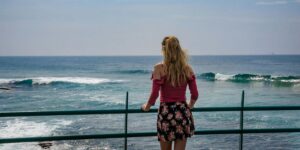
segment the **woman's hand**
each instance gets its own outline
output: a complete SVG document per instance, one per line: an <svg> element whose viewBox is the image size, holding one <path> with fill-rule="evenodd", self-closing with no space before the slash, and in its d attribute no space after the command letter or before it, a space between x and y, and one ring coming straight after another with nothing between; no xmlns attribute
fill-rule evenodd
<svg viewBox="0 0 300 150"><path fill-rule="evenodd" d="M190 100L189 104L188 105L189 108L192 109L193 109L195 102L194 100Z"/></svg>
<svg viewBox="0 0 300 150"><path fill-rule="evenodd" d="M142 111L149 111L151 106L150 104L146 103L141 106Z"/></svg>
<svg viewBox="0 0 300 150"><path fill-rule="evenodd" d="M193 109L194 106L190 103L189 102L188 107L191 109Z"/></svg>

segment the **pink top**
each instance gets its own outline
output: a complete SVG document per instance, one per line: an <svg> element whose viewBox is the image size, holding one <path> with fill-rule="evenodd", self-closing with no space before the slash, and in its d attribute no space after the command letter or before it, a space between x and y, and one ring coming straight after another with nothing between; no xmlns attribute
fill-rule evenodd
<svg viewBox="0 0 300 150"><path fill-rule="evenodd" d="M148 101L149 104L154 105L156 100L159 95L159 90L160 92L160 102L169 102L186 101L186 90L188 84L190 90L191 96L191 100L196 101L198 98L198 93L195 75L191 69L192 75L188 82L180 86L176 87L171 86L171 84L166 82L166 75L164 75L163 70L164 65L161 63L154 65L154 71L152 71L152 77L151 75L152 83L152 89L151 94Z"/></svg>

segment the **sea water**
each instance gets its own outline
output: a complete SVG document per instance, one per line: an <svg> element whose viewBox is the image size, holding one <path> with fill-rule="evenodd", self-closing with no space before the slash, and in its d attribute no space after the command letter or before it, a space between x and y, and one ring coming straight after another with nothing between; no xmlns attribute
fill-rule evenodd
<svg viewBox="0 0 300 150"><path fill-rule="evenodd" d="M100 57L0 57L0 86L11 90L0 90L0 112L19 111L36 111L114 109L124 109L125 105L126 92L129 91L129 108L139 109L141 105L148 100L151 90L151 75L154 65L163 60L162 56L104 56ZM240 106L242 90L245 90L245 106L300 106L300 55L265 55L263 56L190 56L189 61L197 76L197 82L199 98L194 107L209 107ZM72 135L115 133L124 133L124 114L109 114L107 115L44 116L40 117L14 117L0 118L0 138ZM255 112L244 112L244 128L256 129L261 128L300 128L299 111L263 111ZM244 134L244 149L300 149L300 133L270 133L266 134ZM193 112L196 130L233 129L239 129L239 112ZM217 135L196 135L189 139L187 146L188 150L211 149L238 149L239 139L239 134L219 134ZM86 140L54 141L50 149L123 149L124 139L104 139ZM129 114L128 132L156 132L156 113L148 113L146 114ZM142 138L128 138L128 149L159 149L159 144L156 137L146 137ZM23 143L1 144L0 149L6 150L25 149L41 149L37 142ZM187 100L191 97L188 89L186 93ZM159 104L159 97L154 107L157 108Z"/></svg>

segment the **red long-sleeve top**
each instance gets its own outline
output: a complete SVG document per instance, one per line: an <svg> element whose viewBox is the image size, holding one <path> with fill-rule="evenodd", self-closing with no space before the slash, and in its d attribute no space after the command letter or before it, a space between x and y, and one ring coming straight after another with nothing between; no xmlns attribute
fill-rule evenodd
<svg viewBox="0 0 300 150"><path fill-rule="evenodd" d="M169 102L186 101L186 89L188 85L190 92L192 101L196 101L198 98L198 93L195 74L192 71L192 75L188 81L180 86L174 87L169 83L166 82L166 75L163 75L162 71L164 66L162 65L164 64L156 64L153 71L152 72L151 78L152 82L152 89L151 94L148 101L149 104L154 105L159 95L159 90L160 92L160 102Z"/></svg>

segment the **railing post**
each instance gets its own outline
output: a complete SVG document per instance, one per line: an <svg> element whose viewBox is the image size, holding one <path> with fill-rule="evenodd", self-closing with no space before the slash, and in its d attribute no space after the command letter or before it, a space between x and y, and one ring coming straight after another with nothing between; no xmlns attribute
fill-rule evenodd
<svg viewBox="0 0 300 150"><path fill-rule="evenodd" d="M241 103L240 118L240 139L239 146L239 150L242 150L243 148L243 118L244 104L244 91L243 89L241 99Z"/></svg>
<svg viewBox="0 0 300 150"><path fill-rule="evenodd" d="M125 138L124 141L125 139L124 144L124 149L127 150L127 126L128 122L127 124L128 118L128 92L127 90L126 95L125 110L125 123L124 127L125 131Z"/></svg>

